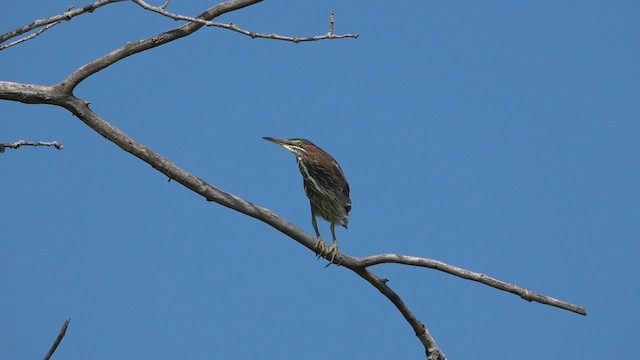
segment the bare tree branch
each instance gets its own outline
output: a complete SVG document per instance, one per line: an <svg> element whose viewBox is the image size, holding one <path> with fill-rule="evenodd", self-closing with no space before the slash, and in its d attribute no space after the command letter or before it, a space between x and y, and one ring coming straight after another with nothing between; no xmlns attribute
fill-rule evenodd
<svg viewBox="0 0 640 360"><path fill-rule="evenodd" d="M139 143L112 125L90 110L86 102L71 96L50 96L57 104L67 109L91 128L124 150L144 161L168 177L209 200L257 219L273 227L306 247L315 253L320 240L307 233L266 208L256 205L232 194L223 191L182 169L167 159L145 146ZM369 282L393 303L413 328L418 338L425 348L425 352L430 360L444 360L446 357L428 331L425 325L418 320L403 302L400 297L387 286L385 280L381 280L374 274L359 264L359 259L342 253L341 264L345 267L355 272ZM61 90L57 86L50 89L55 92ZM329 261L329 254L324 256Z"/></svg>
<svg viewBox="0 0 640 360"><path fill-rule="evenodd" d="M390 287L386 285L388 279L381 279L373 273L363 267L348 267L353 271L367 281L378 290L393 303L413 329L416 336L424 346L426 358L430 360L446 360L446 357L424 324L420 322L402 300Z"/></svg>
<svg viewBox="0 0 640 360"><path fill-rule="evenodd" d="M135 42L129 43L118 49L117 49L106 55L83 66L70 75L58 85L66 92L71 93L76 86L82 81L88 77L109 66L131 55L160 46L189 35L198 30L204 25L199 22L191 22L178 28L158 34L150 38ZM261 2L263 0L230 0L211 7L197 17L204 20L210 20L225 13L233 11Z"/></svg>
<svg viewBox="0 0 640 360"><path fill-rule="evenodd" d="M5 45L1 45L0 47L0 51L10 47L32 39L41 34L45 31L56 25L60 23L60 21L59 21L49 24L48 24L41 29L36 32L24 37L14 41Z"/></svg>
<svg viewBox="0 0 640 360"><path fill-rule="evenodd" d="M62 21L67 21L78 15L93 11L98 8L111 3L126 1L124 0L100 0L80 8L71 7L64 13L44 19L37 20L20 28L11 31L0 36L0 44L12 38L29 32L37 28L50 25L52 26ZM13 44L9 44L0 49L1 50L12 45ZM18 41L21 42L29 39Z"/></svg>
<svg viewBox="0 0 640 360"><path fill-rule="evenodd" d="M50 86L27 84L4 81L0 81L0 99L16 101L28 104L55 104L59 99L54 100L53 96L64 96L59 92L54 92L54 89Z"/></svg>
<svg viewBox="0 0 640 360"><path fill-rule="evenodd" d="M67 329L71 319L67 319L63 324L56 339L55 340L47 354L45 355L44 360L49 360L53 354L56 350L61 341L65 335Z"/></svg>
<svg viewBox="0 0 640 360"><path fill-rule="evenodd" d="M286 41L297 43L333 39L358 38L360 34L349 34L335 35L333 34L334 22L334 12L332 9L330 16L330 21L329 32L325 34L308 37L296 37L284 36L272 33L268 34L254 32L247 30L241 28L232 23L220 23L202 19L172 13L165 10L166 6L168 2L160 6L153 6L141 0L131 0L143 8L160 14L175 20L179 20L193 22L208 26L218 27L234 31L251 37L252 38L261 38Z"/></svg>
<svg viewBox="0 0 640 360"><path fill-rule="evenodd" d="M191 34L206 25L226 28L250 36L298 42L345 37L357 37L357 35L334 35L334 13L330 14L329 32L324 35L308 38L294 38L271 34L260 34L241 29L232 24L214 23L213 19L225 13L258 3L262 0L230 0L207 9L196 18L175 18L189 22L177 28L140 41L127 44L96 60L82 66L57 85L47 86L0 81L0 99L10 100L33 104L51 104L65 108L92 129L115 144L122 149L149 164L160 172L210 201L217 203L259 220L271 226L315 253L320 240L302 230L271 211L220 189L191 174L149 148L139 143L103 119L89 108L89 103L74 96L72 91L80 82L101 70L129 56L170 42ZM534 301L555 306L582 314L587 314L584 308L562 302L552 298L530 292L526 289L500 281L484 275L459 268L435 260L394 254L381 254L358 259L342 253L340 264L359 275L373 286L392 302L411 326L424 347L427 358L431 360L444 360L446 357L423 323L419 321L403 301L387 284L387 280L378 278L368 267L384 263L394 263L431 268L517 294L529 301ZM153 7L140 0L133 0L136 4L169 17L181 15L171 14L165 11L168 1L158 7ZM106 0L92 3L104 5L111 2ZM329 254L324 256L329 261Z"/></svg>
<svg viewBox="0 0 640 360"><path fill-rule="evenodd" d="M335 39L354 38L358 38L360 34L347 34L335 35L331 32L323 35L319 35L308 37L296 37L284 36L272 33L268 34L253 32L243 29L238 27L232 23L213 23L208 25L227 29L249 36L253 38L261 38L277 40L287 41L296 43Z"/></svg>
<svg viewBox="0 0 640 360"><path fill-rule="evenodd" d="M8 143L0 144L0 153L4 152L6 148L16 149L22 146L50 146L54 147L59 150L63 149L63 145L56 141L50 142L30 142L23 140L18 141L13 143Z"/></svg>
<svg viewBox="0 0 640 360"><path fill-rule="evenodd" d="M585 308L544 295L536 293L522 287L516 285L510 284L483 274L456 267L437 260L397 254L381 254L357 259L358 266L367 267L385 263L394 263L429 268L441 271L461 278L478 282L492 287L501 290L515 294L519 296L523 299L530 302L536 302L556 307L586 316L587 312Z"/></svg>

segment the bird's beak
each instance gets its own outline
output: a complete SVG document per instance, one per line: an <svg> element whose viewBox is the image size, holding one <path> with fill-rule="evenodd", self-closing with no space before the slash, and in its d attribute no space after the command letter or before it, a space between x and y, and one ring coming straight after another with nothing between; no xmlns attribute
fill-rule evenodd
<svg viewBox="0 0 640 360"><path fill-rule="evenodd" d="M295 152L293 149L294 145L288 140L284 139L280 139L271 137L263 137L263 139L277 144L282 146L286 149L290 151Z"/></svg>

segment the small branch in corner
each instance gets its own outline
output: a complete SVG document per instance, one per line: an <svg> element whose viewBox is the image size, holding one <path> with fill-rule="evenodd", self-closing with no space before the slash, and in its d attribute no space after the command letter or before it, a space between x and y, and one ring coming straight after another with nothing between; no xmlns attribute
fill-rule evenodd
<svg viewBox="0 0 640 360"><path fill-rule="evenodd" d="M65 335L71 319L67 319L63 324L61 328L57 337L46 355L45 354L44 360L49 360L55 351Z"/></svg>
<svg viewBox="0 0 640 360"><path fill-rule="evenodd" d="M0 44L5 42L12 38L26 34L36 29L42 28L36 32L14 41L8 44L0 46L0 51L23 42L34 38L47 30L63 21L69 21L74 17L83 14L92 12L96 9L103 6L118 2L123 2L126 0L98 0L93 3L79 8L73 6L69 7L64 13L47 18L38 20L14 30L4 34L0 34Z"/></svg>
<svg viewBox="0 0 640 360"><path fill-rule="evenodd" d="M32 39L41 34L52 27L60 23L61 23L61 21L57 21L50 24L46 25L36 32L24 37L7 44L3 45L0 46L0 51L10 47Z"/></svg>
<svg viewBox="0 0 640 360"><path fill-rule="evenodd" d="M13 143L6 143L0 144L0 153L4 152L6 148L16 149L22 146L47 146L54 147L59 150L63 149L65 147L57 141L49 142L29 142L24 140L20 140Z"/></svg>

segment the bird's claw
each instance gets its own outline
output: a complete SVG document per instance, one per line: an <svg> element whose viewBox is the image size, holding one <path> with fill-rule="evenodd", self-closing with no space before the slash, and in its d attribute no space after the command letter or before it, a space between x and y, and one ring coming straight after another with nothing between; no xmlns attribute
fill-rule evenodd
<svg viewBox="0 0 640 360"><path fill-rule="evenodd" d="M318 237L318 241L315 247L317 256L316 259L318 259L326 254L327 254L328 245L326 242L325 243L321 237Z"/></svg>
<svg viewBox="0 0 640 360"><path fill-rule="evenodd" d="M320 238L318 238L318 243L316 244L317 254L317 260L321 257L330 256L329 262L325 267L325 268L335 263L338 267L341 263L341 255L339 251L338 247L336 243L330 246Z"/></svg>

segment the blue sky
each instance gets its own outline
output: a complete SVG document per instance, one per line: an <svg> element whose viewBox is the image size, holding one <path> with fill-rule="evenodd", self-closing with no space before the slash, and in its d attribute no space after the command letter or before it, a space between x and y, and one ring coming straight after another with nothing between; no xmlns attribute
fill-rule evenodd
<svg viewBox="0 0 640 360"><path fill-rule="evenodd" d="M293 156L260 138L264 136L309 138L339 160L351 185L353 206L349 229L337 229L342 250L355 257L390 252L433 258L587 307L588 317L524 301L515 296L431 270L387 264L374 268L427 326L450 359L498 358L503 359L638 359L640 231L640 96L640 4L634 1L424 2L265 2L218 19L260 32L306 37L327 32L329 10L336 10L336 33L360 33L360 39L298 44L248 38L222 29L204 29L182 40L130 57L86 80L74 93L107 121L202 179L275 212L312 233L308 205ZM23 148L1 154L3 214L0 227L0 359L35 359L45 355L65 318L72 323L54 359L414 359L423 357L423 349L398 311L373 288L341 267L326 268L308 250L266 225L202 199L99 136L64 109L0 101L0 142L58 140L65 149ZM173 28L177 23L122 2L58 25L33 40L0 52L0 80L43 84L57 83L78 67L127 43ZM37 1L0 4L0 33L64 11L69 4ZM212 3L173 1L168 9L193 16ZM328 224L320 221L320 231L328 236Z"/></svg>

